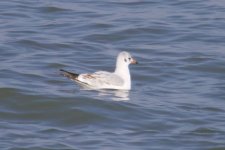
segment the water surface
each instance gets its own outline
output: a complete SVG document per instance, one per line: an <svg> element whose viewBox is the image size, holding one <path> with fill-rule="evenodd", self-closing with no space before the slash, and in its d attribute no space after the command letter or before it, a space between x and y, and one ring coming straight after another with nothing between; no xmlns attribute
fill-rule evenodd
<svg viewBox="0 0 225 150"><path fill-rule="evenodd" d="M214 150L225 149L225 121L224 117L225 109L225 48L225 30L225 2L208 0L186 1L175 0L171 1L162 0L152 1L126 0L122 1L114 0L108 1L72 0L36 1L2 0L0 4L0 79L0 148L9 150L20 149L126 149L144 149L207 149ZM113 71L117 54L124 50L129 51L141 64L130 67L132 76L132 90L128 92L103 90L97 91L83 89L59 74L61 68L80 73L102 70Z"/></svg>

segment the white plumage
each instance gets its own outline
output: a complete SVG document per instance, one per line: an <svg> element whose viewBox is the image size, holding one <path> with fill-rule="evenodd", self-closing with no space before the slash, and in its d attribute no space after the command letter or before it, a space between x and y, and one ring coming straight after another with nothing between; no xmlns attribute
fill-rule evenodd
<svg viewBox="0 0 225 150"><path fill-rule="evenodd" d="M63 75L78 83L82 85L88 86L89 88L98 89L117 89L130 90L131 88L131 80L129 68L129 64L137 64L137 62L128 52L122 51L124 52L120 52L117 58L115 71L114 72L98 71L94 73L78 74L66 71L61 69L60 71L64 74Z"/></svg>

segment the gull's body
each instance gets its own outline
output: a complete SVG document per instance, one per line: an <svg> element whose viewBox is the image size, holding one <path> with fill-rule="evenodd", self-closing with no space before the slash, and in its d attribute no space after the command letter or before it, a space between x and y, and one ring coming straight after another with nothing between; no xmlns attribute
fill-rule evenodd
<svg viewBox="0 0 225 150"><path fill-rule="evenodd" d="M133 58L132 58L130 54L127 52L120 52L117 58L116 67L116 68L114 72L98 71L94 73L80 74L73 73L63 70L61 70L63 74L63 75L80 84L83 85L87 86L94 89L117 89L130 90L131 88L131 78L129 68L129 64L135 64L138 62Z"/></svg>

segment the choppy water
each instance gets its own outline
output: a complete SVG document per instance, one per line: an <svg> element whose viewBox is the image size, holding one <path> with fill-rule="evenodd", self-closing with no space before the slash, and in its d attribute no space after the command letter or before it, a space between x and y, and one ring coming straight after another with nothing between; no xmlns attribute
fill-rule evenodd
<svg viewBox="0 0 225 150"><path fill-rule="evenodd" d="M0 4L0 136L0 148L9 150L20 149L103 149L135 149L169 149L173 150L188 149L201 149L220 150L225 149L225 26L225 1L205 0L186 1L176 0L151 0L147 1L135 0L115 0L107 1L99 0L95 1L89 0L51 0L47 1L13 0L9 1L3 0ZM132 88L131 92L111 91L95 91L85 90L60 75L58 70L62 68L80 73L101 70L113 71L116 55L123 50L129 51L141 64L131 67L132 77Z"/></svg>

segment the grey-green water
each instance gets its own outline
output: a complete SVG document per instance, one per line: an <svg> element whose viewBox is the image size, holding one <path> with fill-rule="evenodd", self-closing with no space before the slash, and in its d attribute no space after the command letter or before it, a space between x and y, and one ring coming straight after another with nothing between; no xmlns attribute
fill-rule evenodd
<svg viewBox="0 0 225 150"><path fill-rule="evenodd" d="M23 149L108 149L127 149L131 150L144 149L178 149L201 149L220 150L225 149L225 25L225 2L208 0L185 1L151 0L147 1L129 0L92 1L84 0L70 0L62 1L58 0L40 1L16 0L9 1L4 0L0 2L0 136L0 148L8 150ZM71 81L60 75L58 70L62 68L80 73L101 70L113 71L114 69L116 55L123 50L129 51L141 64L131 67L132 79L132 90L128 92L118 91L94 91L82 89Z"/></svg>

